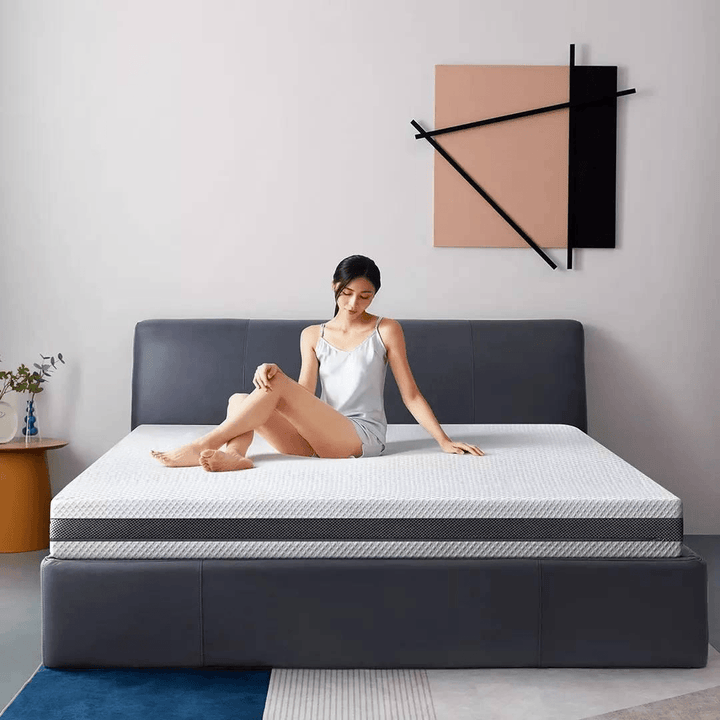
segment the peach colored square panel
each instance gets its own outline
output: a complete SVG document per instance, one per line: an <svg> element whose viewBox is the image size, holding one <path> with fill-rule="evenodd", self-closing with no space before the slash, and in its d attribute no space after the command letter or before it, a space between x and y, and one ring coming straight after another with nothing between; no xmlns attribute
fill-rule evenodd
<svg viewBox="0 0 720 720"><path fill-rule="evenodd" d="M542 248L567 248L569 114L567 108L552 112L437 136L436 140L492 199ZM435 129L466 123L569 101L569 66L500 66L438 65L436 69ZM434 246L453 247L530 247L515 231L459 174L445 159L434 152Z"/></svg>

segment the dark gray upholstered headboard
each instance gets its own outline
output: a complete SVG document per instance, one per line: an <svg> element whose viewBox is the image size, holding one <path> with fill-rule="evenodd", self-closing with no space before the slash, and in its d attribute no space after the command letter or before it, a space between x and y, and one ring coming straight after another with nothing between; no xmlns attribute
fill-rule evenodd
<svg viewBox="0 0 720 720"><path fill-rule="evenodd" d="M575 320L399 320L405 335L409 363L418 386L441 423L553 423L573 425L587 432L587 418L583 326ZM303 328L325 320L172 319L140 321L135 327L131 429L141 424L219 424L225 417L228 398L235 392L253 392L252 377L257 366L264 362L276 362L287 375L297 380L301 369L300 334ZM389 370L385 390L386 417L390 424L417 422L403 405L394 377Z"/></svg>

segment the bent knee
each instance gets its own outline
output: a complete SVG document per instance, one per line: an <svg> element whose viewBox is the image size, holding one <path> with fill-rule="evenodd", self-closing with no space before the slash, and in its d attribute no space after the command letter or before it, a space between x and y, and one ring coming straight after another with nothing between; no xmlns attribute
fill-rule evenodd
<svg viewBox="0 0 720 720"><path fill-rule="evenodd" d="M235 393L230 397L228 401L228 405L235 403L244 401L248 396L249 398L249 393Z"/></svg>

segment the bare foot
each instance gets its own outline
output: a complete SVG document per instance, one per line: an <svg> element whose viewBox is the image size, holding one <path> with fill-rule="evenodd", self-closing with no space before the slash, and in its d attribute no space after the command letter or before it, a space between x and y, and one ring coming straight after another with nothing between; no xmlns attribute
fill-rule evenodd
<svg viewBox="0 0 720 720"><path fill-rule="evenodd" d="M200 455L202 448L195 443L190 443L175 450L165 452L151 451L152 456L168 467L185 467L196 466L200 464Z"/></svg>
<svg viewBox="0 0 720 720"><path fill-rule="evenodd" d="M200 464L207 472L217 472L234 471L252 468L255 467L251 460L246 457L232 451L212 450L206 450L201 452L200 457Z"/></svg>

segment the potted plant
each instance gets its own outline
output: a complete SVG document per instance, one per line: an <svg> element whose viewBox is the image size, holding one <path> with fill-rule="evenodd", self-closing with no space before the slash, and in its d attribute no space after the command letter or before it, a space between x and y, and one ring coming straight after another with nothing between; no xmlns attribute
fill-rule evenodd
<svg viewBox="0 0 720 720"><path fill-rule="evenodd" d="M42 360L50 363L34 364L36 370L32 371L22 363L15 372L10 371L0 372L0 380L2 384L0 388L0 442L7 442L13 438L17 429L17 412L7 403L2 401L2 397L5 393L10 391L30 393L30 398L27 402L26 426L22 430L23 435L33 436L38 434L34 412L34 403L35 395L43 391L42 385L51 377L53 371L57 369L55 356L46 357L41 354ZM57 358L60 363L65 364L62 354L58 353Z"/></svg>

